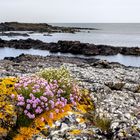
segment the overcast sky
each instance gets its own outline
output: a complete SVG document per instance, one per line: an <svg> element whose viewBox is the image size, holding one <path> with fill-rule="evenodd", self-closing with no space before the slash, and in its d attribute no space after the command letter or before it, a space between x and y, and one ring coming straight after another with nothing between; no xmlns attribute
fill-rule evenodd
<svg viewBox="0 0 140 140"><path fill-rule="evenodd" d="M0 22L10 21L29 22L43 22L52 23L77 22L88 22L86 23L93 22L140 22L140 0L0 0Z"/></svg>

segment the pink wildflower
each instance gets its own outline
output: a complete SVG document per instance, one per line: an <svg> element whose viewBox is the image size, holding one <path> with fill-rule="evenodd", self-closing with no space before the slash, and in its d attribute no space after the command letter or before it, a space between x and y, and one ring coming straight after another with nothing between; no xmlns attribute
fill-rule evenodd
<svg viewBox="0 0 140 140"><path fill-rule="evenodd" d="M12 93L11 98L14 99L15 97L14 93L13 95Z"/></svg>
<svg viewBox="0 0 140 140"><path fill-rule="evenodd" d="M45 119L42 117L41 116L41 120L43 123Z"/></svg>
<svg viewBox="0 0 140 140"><path fill-rule="evenodd" d="M55 109L55 112L58 113L59 113L59 109Z"/></svg>
<svg viewBox="0 0 140 140"><path fill-rule="evenodd" d="M29 112L26 110L24 110L24 113L27 114Z"/></svg>
<svg viewBox="0 0 140 140"><path fill-rule="evenodd" d="M27 104L26 109L29 110L31 106L30 104Z"/></svg>
<svg viewBox="0 0 140 140"><path fill-rule="evenodd" d="M50 113L50 118L53 119L53 113Z"/></svg>

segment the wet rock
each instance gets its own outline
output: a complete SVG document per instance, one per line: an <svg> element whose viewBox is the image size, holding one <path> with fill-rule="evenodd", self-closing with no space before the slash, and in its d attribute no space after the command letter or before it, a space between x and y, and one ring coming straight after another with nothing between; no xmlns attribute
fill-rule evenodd
<svg viewBox="0 0 140 140"><path fill-rule="evenodd" d="M30 36L26 33L20 33L11 32L7 33L0 33L0 36L9 36L7 37L18 36L28 37Z"/></svg>
<svg viewBox="0 0 140 140"><path fill-rule="evenodd" d="M111 68L111 65L109 64L110 63L105 60L100 60L96 62L90 65L93 66L100 68Z"/></svg>
<svg viewBox="0 0 140 140"><path fill-rule="evenodd" d="M29 49L34 48L32 49L48 50L51 52L55 53L56 52L69 53L76 54L80 54L88 56L101 55L116 55L120 53L126 55L136 55L140 56L140 50L139 52L138 48L132 47L134 48L129 48L125 47L125 49L120 47L116 47L107 45L98 45L86 43L82 43L79 41L61 41L61 40L56 43L46 43L39 40L35 40L31 39L24 40L20 39L21 40L12 40L6 41L0 40L0 47L9 47L19 49ZM110 68L110 65L105 61L101 61L92 65L96 65L95 66L100 64L101 65L107 68ZM127 53L123 53L123 50L127 50Z"/></svg>
<svg viewBox="0 0 140 140"><path fill-rule="evenodd" d="M13 61L14 59L14 57L5 57L4 60L8 60Z"/></svg>
<svg viewBox="0 0 140 140"><path fill-rule="evenodd" d="M124 55L129 55L127 54L132 55L138 55L140 52L140 48L136 47L134 48L136 49L128 48L129 49L125 48L121 48L121 49L120 53Z"/></svg>

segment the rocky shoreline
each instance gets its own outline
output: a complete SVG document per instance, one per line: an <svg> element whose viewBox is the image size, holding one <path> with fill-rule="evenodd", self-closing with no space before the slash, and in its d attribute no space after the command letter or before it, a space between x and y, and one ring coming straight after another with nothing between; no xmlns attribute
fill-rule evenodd
<svg viewBox="0 0 140 140"><path fill-rule="evenodd" d="M27 55L23 54L17 57L10 57L3 59L5 60L0 60L0 77L9 76L15 76L31 74L36 72L42 69L50 67L57 67L64 66L69 69L71 73L76 79L80 81L79 84L81 86L88 89L91 93L91 97L94 101L96 109L96 113L100 116L106 116L113 121L111 121L112 134L113 140L121 140L126 139L136 140L140 139L140 68L131 67L127 67L122 65L118 63L110 63L106 61L102 61L97 59L93 59L71 58L65 57L47 56L47 57ZM75 127L81 127L85 133L90 130L86 124L81 125L70 122L67 124L67 120L72 121L72 116L66 119L66 118L62 120L61 125L58 130L50 130L50 134L48 139L59 139L64 140L64 134L66 135L70 128ZM91 132L96 134L98 140L99 139L104 140L102 139L108 140L107 136L103 136L106 134L100 134L96 128L92 128ZM79 140L83 140L87 139L91 140L95 137L91 137L86 135L84 136L78 136ZM44 139L39 136L38 139Z"/></svg>
<svg viewBox="0 0 140 140"><path fill-rule="evenodd" d="M71 33L80 32L82 30L98 30L94 28L88 28L72 27L62 27L54 26L44 23L26 23L10 22L6 22L4 23L0 23L0 30L1 32L10 31L26 31L41 32L56 33L56 32L63 33Z"/></svg>
<svg viewBox="0 0 140 140"><path fill-rule="evenodd" d="M119 54L126 55L131 55L140 56L140 48L138 47L129 47L131 48L125 47L117 47L106 45L98 45L86 43L82 43L79 41L59 41L56 43L46 43L39 40L35 40L31 39L23 40L22 39L18 40L10 40L8 41L0 39L0 48L7 47L19 49L29 49L34 48L32 49L49 50L50 52L57 53L57 52L66 53L79 54L88 56L101 55L115 55Z"/></svg>
<svg viewBox="0 0 140 140"><path fill-rule="evenodd" d="M18 33L11 32L7 33L0 33L0 36L9 36L7 37L18 36L28 37L30 36L26 33Z"/></svg>

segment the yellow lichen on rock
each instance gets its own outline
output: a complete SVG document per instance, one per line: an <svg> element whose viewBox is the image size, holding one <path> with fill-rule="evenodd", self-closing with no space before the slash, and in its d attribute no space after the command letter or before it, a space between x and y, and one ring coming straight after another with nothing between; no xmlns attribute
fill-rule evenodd
<svg viewBox="0 0 140 140"><path fill-rule="evenodd" d="M54 122L59 120L68 115L68 112L71 111L71 104L66 105L65 107L61 108L61 111L59 108L60 112L58 113L56 113L55 110L53 110L45 112L36 119L34 120L36 121L34 121L36 125L37 123L42 121L42 117L43 119L43 121L47 123L45 124L47 124L51 127L52 127ZM38 126L37 124L36 126Z"/></svg>
<svg viewBox="0 0 140 140"><path fill-rule="evenodd" d="M20 134L16 135L17 136L12 139L15 140L31 140L33 135L37 134L38 132L39 134L39 130L35 129L36 128L26 127L22 127L19 129L19 133Z"/></svg>
<svg viewBox="0 0 140 140"><path fill-rule="evenodd" d="M72 129L74 130L70 131L70 134L75 135L79 135L81 132L81 130L77 129Z"/></svg>

